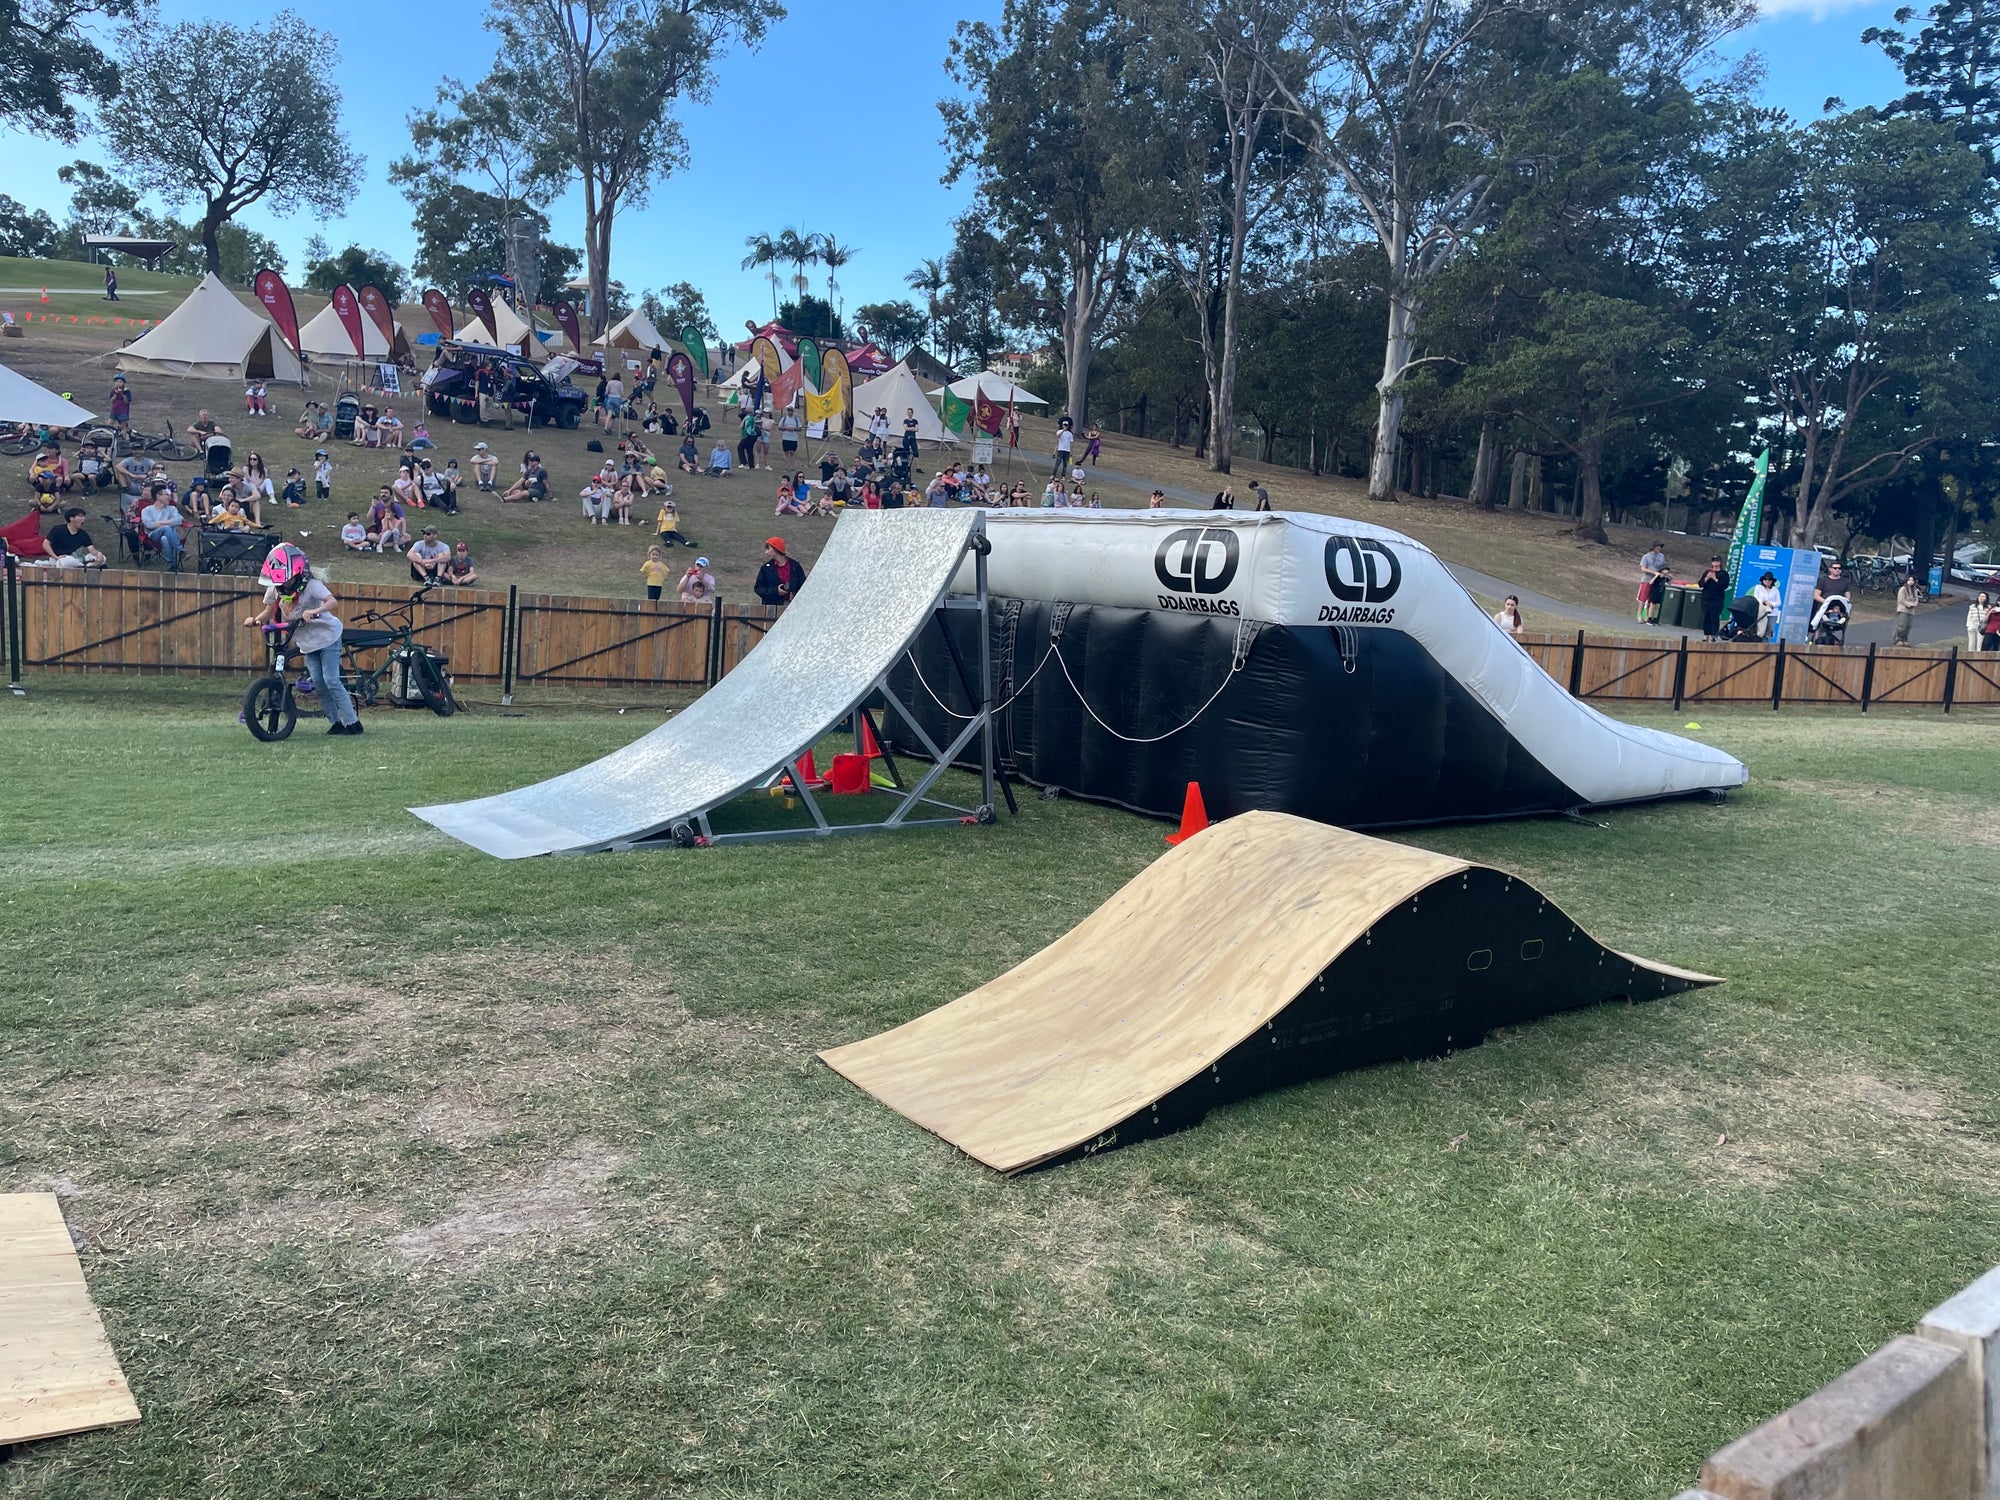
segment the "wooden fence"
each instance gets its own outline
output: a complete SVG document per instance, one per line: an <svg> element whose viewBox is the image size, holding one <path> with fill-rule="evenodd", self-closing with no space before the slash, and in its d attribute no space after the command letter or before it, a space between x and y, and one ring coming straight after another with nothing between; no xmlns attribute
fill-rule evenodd
<svg viewBox="0 0 2000 1500"><path fill-rule="evenodd" d="M640 600L560 596L509 591L434 591L412 613L417 639L450 657L453 676L462 681L577 685L700 688L714 684L751 650L777 616L773 609L721 603L699 608ZM1803 647L1701 642L1689 639L1593 639L1579 634L1523 636L1522 645L1573 696L1593 702L1736 704L1942 707L2000 705L2000 655L1936 649ZM15 569L10 559L0 632L12 681L35 670L141 673L250 673L264 663L260 637L240 624L262 596L255 582L223 576ZM343 617L356 629L378 625L367 617L405 604L409 588L342 583Z"/></svg>
<svg viewBox="0 0 2000 1500"><path fill-rule="evenodd" d="M463 589L434 591L406 613L417 640L447 656L457 680L500 683L510 693L515 683L702 688L713 684L759 641L778 612L760 605L692 607L660 602ZM223 576L10 569L0 629L11 680L31 671L185 674L253 672L265 662L261 637L240 622L261 607L261 587L250 580ZM338 588L343 618L352 629L387 628L413 589L343 582Z"/></svg>

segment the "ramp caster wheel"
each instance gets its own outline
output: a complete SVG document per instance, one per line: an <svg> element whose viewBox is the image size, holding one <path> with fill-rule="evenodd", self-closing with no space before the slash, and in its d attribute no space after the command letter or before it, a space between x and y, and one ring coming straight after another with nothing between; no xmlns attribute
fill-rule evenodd
<svg viewBox="0 0 2000 1500"><path fill-rule="evenodd" d="M676 846L683 848L691 848L696 846L696 836L694 830L690 824L684 823L676 823L671 830L671 836Z"/></svg>
<svg viewBox="0 0 2000 1500"><path fill-rule="evenodd" d="M971 550L978 556L988 556L993 548L990 539L983 534L977 534L971 538L969 545Z"/></svg>
<svg viewBox="0 0 2000 1500"><path fill-rule="evenodd" d="M975 820L980 826L993 825L996 821L996 813L994 807L990 804L980 806L975 812Z"/></svg>

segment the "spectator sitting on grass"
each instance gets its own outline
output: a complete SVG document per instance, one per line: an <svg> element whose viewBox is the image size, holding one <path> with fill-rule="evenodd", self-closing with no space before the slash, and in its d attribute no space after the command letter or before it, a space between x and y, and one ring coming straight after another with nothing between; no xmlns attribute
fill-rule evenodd
<svg viewBox="0 0 2000 1500"><path fill-rule="evenodd" d="M287 470L286 480L282 493L284 504L289 508L301 508L306 502L306 483L299 469L293 467Z"/></svg>
<svg viewBox="0 0 2000 1500"><path fill-rule="evenodd" d="M109 487L114 477L111 466L94 443L85 442L79 450L75 479L77 486L85 493L100 491Z"/></svg>
<svg viewBox="0 0 2000 1500"><path fill-rule="evenodd" d="M408 444L411 450L434 449L436 445L428 432L426 423L420 418L415 427Z"/></svg>
<svg viewBox="0 0 2000 1500"><path fill-rule="evenodd" d="M445 581L453 585L466 586L476 583L478 575L467 544L461 541L453 545L452 553L445 563L444 571Z"/></svg>
<svg viewBox="0 0 2000 1500"><path fill-rule="evenodd" d="M240 531L252 528L252 519L243 509L241 501L233 495L227 498L221 511L212 513L207 524L212 529L231 531Z"/></svg>
<svg viewBox="0 0 2000 1500"><path fill-rule="evenodd" d="M707 473L712 476L727 477L731 474L731 455L726 445L718 442L711 453Z"/></svg>
<svg viewBox="0 0 2000 1500"><path fill-rule="evenodd" d="M378 410L371 404L363 404L359 409L354 420L352 441L355 446L376 447L379 443L379 434L377 426Z"/></svg>
<svg viewBox="0 0 2000 1500"><path fill-rule="evenodd" d="M206 525L216 510L216 504L205 477L198 477L190 481L188 493L188 511L199 524Z"/></svg>
<svg viewBox="0 0 2000 1500"><path fill-rule="evenodd" d="M445 581L445 565L452 554L452 549L440 540L436 526L424 526L421 537L406 551L412 581L426 584L439 583Z"/></svg>
<svg viewBox="0 0 2000 1500"><path fill-rule="evenodd" d="M58 568L79 568L102 569L106 564L105 555L93 545L91 536L83 526L85 512L82 507L72 506L64 511L62 524L56 526L44 540L46 554Z"/></svg>
<svg viewBox="0 0 2000 1500"><path fill-rule="evenodd" d="M395 499L388 486L381 486L369 514L369 529L376 539L376 551L383 552L393 549L400 551L409 546L410 541L404 507Z"/></svg>
<svg viewBox="0 0 2000 1500"><path fill-rule="evenodd" d="M496 488L498 461L486 442L482 441L475 444L472 463L476 487L481 491L490 492Z"/></svg>
<svg viewBox="0 0 2000 1500"><path fill-rule="evenodd" d="M392 408L385 408L377 424L381 447L399 449L404 448L403 425L402 420L396 417Z"/></svg>
<svg viewBox="0 0 2000 1500"><path fill-rule="evenodd" d="M677 451L677 462L679 471L690 474L699 473L699 453L692 433L684 437Z"/></svg>
<svg viewBox="0 0 2000 1500"><path fill-rule="evenodd" d="M547 500L550 494L548 473L535 451L529 450L524 456L521 466L521 476L518 482L502 495L503 502L523 502L534 503Z"/></svg>
<svg viewBox="0 0 2000 1500"><path fill-rule="evenodd" d="M585 518L592 524L603 524L610 511L611 503L611 490L602 473L593 476L579 493Z"/></svg>
<svg viewBox="0 0 2000 1500"><path fill-rule="evenodd" d="M456 516L459 512L458 497L463 479L458 462L455 458L447 461L446 466L440 475L442 491L437 503L446 514ZM425 460L427 470L430 461Z"/></svg>
<svg viewBox="0 0 2000 1500"><path fill-rule="evenodd" d="M794 516L804 514L806 507L799 499L791 482L787 480L779 484L776 494L775 515Z"/></svg>
<svg viewBox="0 0 2000 1500"><path fill-rule="evenodd" d="M42 447L29 469L29 482L37 498L37 507L45 512L54 510L53 497L70 492L74 485L74 480L57 444L49 442Z"/></svg>
<svg viewBox="0 0 2000 1500"><path fill-rule="evenodd" d="M350 512L341 530L340 536L344 548L349 551L364 552L375 550L376 539L362 522L358 512Z"/></svg>
<svg viewBox="0 0 2000 1500"><path fill-rule="evenodd" d="M661 544L693 546L680 529L680 520L676 504L670 495L662 500L656 523L656 534Z"/></svg>
<svg viewBox="0 0 2000 1500"><path fill-rule="evenodd" d="M612 489L610 499L612 521L620 525L631 525L631 511L635 498L643 488L641 481L636 475L626 475L620 477Z"/></svg>
<svg viewBox="0 0 2000 1500"><path fill-rule="evenodd" d="M197 447L205 447L208 439L219 434L219 426L208 409L199 409L196 419L185 429L186 435L190 437Z"/></svg>

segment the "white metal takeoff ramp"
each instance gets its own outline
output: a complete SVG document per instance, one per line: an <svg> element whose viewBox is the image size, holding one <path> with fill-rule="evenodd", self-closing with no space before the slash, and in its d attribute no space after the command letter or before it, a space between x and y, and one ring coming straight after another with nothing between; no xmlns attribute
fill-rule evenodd
<svg viewBox="0 0 2000 1500"><path fill-rule="evenodd" d="M907 719L908 709L883 691L883 678L942 607L985 609L984 590L946 602L945 593L969 553L982 577L986 548L983 511L918 509L886 512L851 510L842 515L804 588L755 649L712 689L656 730L608 756L553 779L478 800L410 809L416 816L486 853L505 858L619 848L684 825L705 828L706 813L798 763L799 757L877 693ZM990 766L990 721L980 713L948 744L926 744L938 757L888 823L906 825L941 769L980 737ZM828 825L807 793L815 834L851 831ZM990 773L982 814L992 806Z"/></svg>
<svg viewBox="0 0 2000 1500"><path fill-rule="evenodd" d="M1505 872L1277 813L1247 812L1196 834L1152 864L1064 936L984 986L888 1032L819 1054L837 1073L991 1168L1010 1174L1188 1127L1216 1104L1390 1059L1434 1056L1478 1044L1494 1028L1619 997L1648 1000L1721 981L1605 948L1532 887Z"/></svg>

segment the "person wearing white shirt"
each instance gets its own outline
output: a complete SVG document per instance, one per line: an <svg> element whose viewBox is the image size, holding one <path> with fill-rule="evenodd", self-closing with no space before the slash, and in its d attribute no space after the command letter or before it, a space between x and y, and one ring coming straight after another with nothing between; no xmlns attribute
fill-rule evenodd
<svg viewBox="0 0 2000 1500"><path fill-rule="evenodd" d="M1758 610L1758 637L1768 642L1776 640L1780 626L1783 602L1783 597L1774 574L1766 571L1752 591Z"/></svg>

